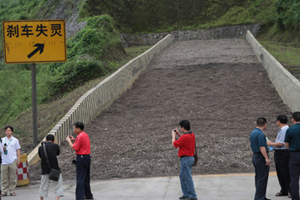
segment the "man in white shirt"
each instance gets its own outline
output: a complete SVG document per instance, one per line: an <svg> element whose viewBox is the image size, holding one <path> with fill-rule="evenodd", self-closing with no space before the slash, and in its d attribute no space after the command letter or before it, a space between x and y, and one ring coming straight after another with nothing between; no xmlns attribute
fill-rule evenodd
<svg viewBox="0 0 300 200"><path fill-rule="evenodd" d="M1 196L7 196L7 190L9 190L11 196L16 196L15 190L17 183L17 178L16 173L17 167L20 163L20 146L19 141L17 138L13 137L13 127L9 126L7 126L6 128L5 126L5 131L6 137L2 137L2 155L1 174L1 178L2 192Z"/></svg>
<svg viewBox="0 0 300 200"><path fill-rule="evenodd" d="M289 166L290 152L284 145L284 141L286 133L286 132L289 127L287 124L288 118L287 120L287 116L283 115L279 115L278 117L277 115L277 120L276 124L280 129L275 141L276 142L267 142L268 147L269 146L273 146L275 151L274 156L275 163L277 174L278 180L281 187L280 193L279 191L276 195L277 196L288 196L288 193L290 193L290 181Z"/></svg>

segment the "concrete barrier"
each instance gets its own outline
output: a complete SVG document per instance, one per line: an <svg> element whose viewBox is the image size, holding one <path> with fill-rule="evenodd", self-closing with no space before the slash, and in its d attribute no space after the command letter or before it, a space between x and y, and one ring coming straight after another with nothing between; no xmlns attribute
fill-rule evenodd
<svg viewBox="0 0 300 200"><path fill-rule="evenodd" d="M282 99L284 103L288 105L290 109L294 112L296 111L300 111L300 81L297 79L278 62L265 48L260 45L260 44L251 33L250 31L247 31L246 38L252 47L258 59L262 63L268 74L269 78L275 87L278 93Z"/></svg>
<svg viewBox="0 0 300 200"><path fill-rule="evenodd" d="M73 132L73 124L79 120L85 124L89 122L93 119L99 114L125 91L129 88L140 73L142 71L149 65L155 55L162 51L164 49L170 44L172 43L173 39L171 35L168 35L160 41L147 51L134 59L130 61L100 83L83 95L74 105L69 111L56 125L49 133L55 136L56 143L60 144L65 138ZM39 161L38 151L39 145L28 155L28 160L29 166Z"/></svg>
<svg viewBox="0 0 300 200"><path fill-rule="evenodd" d="M175 41L201 40L221 39L226 38L245 38L248 29L255 37L262 24L243 24L241 25L217 27L204 29L192 30L180 30L167 32L157 33L136 34L126 33L121 33L120 35L122 42L123 47L139 46L152 45L156 43L166 36L166 35L171 34Z"/></svg>

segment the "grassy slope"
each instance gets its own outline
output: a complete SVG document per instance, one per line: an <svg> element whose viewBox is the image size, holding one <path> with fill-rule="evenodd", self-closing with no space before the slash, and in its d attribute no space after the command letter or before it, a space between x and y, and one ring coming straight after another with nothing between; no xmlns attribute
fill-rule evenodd
<svg viewBox="0 0 300 200"><path fill-rule="evenodd" d="M275 7L274 5L277 0L201 0L190 0L186 1L176 0L157 0L149 1L137 0L133 1L125 0L116 0L112 1L108 0L86 0L84 5L81 8L79 16L83 19L86 17L103 13L107 13L115 19L122 32L148 33L149 32L162 32L176 30L206 28L219 26L254 23L265 23L271 20L274 15ZM125 6L121 3L127 2ZM140 2L138 3L130 3L132 2ZM102 9L98 6L103 6Z"/></svg>
<svg viewBox="0 0 300 200"><path fill-rule="evenodd" d="M300 34L297 32L283 31L279 31L275 23L274 25L264 28L257 38L260 43L278 60L281 64L297 78L300 80L300 47L299 49L300 41Z"/></svg>

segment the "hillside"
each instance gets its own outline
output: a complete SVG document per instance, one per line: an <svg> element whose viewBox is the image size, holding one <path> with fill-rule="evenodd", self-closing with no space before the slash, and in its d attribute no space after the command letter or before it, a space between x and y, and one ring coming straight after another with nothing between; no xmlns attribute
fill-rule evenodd
<svg viewBox="0 0 300 200"><path fill-rule="evenodd" d="M282 0L189 0L185 1L175 0L155 0L151 1L137 0L2 0L0 4L0 20L50 19L66 19L67 33L68 63L37 64L37 83L39 112L39 138L42 138L65 113L73 102L70 98L78 99L78 97L103 78L111 73L134 56L148 48L134 49L124 49L121 45L119 32L137 33L158 32L185 29L195 29L229 25L256 23L264 23L263 28L258 38L286 67L296 75L299 71L299 18L300 2L293 0L288 1ZM2 61L0 65L0 127L9 124L15 126L17 136L22 137L24 144L31 144L31 78L30 65L5 65L3 61L3 47L1 42L0 47L0 57Z"/></svg>
<svg viewBox="0 0 300 200"><path fill-rule="evenodd" d="M185 1L179 0L154 0L150 1L136 0L87 0L80 11L79 17L82 18L102 14L109 14L115 19L119 28L124 32L152 32L176 30L206 28L216 26L243 24L251 23L266 22L272 18L275 10L275 6L273 6L276 0L220 0L189 0Z"/></svg>
<svg viewBox="0 0 300 200"><path fill-rule="evenodd" d="M79 86L83 85L86 81L105 76L116 70L119 63L127 59L126 53L121 45L121 41L119 37L119 33L114 27L114 21L109 15L96 16L92 17L81 23L77 23L76 20L79 10L80 1L71 1L67 0L61 1L53 1L17 0L13 1L0 1L0 19L11 20L45 18L66 18L67 24L67 29L69 37L67 41L67 47L68 63L59 63L37 64L37 82L38 104L46 103L62 97ZM16 117L31 107L31 66L23 64L17 65L5 65L3 61L0 63L0 76L1 80L0 87L0 113L2 113L0 117L0 127L7 124ZM16 132L25 133L22 129L16 129ZM3 60L3 52L0 56ZM0 49L2 53L2 45Z"/></svg>

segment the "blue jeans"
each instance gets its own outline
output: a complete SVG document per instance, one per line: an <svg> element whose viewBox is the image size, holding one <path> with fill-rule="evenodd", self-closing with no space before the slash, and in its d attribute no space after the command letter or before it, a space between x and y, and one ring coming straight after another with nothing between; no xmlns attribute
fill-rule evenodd
<svg viewBox="0 0 300 200"><path fill-rule="evenodd" d="M290 184L292 200L299 200L299 184L300 166L300 152L290 152L289 170L290 174Z"/></svg>
<svg viewBox="0 0 300 200"><path fill-rule="evenodd" d="M180 173L179 177L180 179L181 187L183 194L184 197L195 198L197 198L197 196L195 192L194 185L191 172L192 172L192 167L194 163L194 157L184 157L180 159Z"/></svg>
<svg viewBox="0 0 300 200"><path fill-rule="evenodd" d="M90 187L90 164L91 162L90 155L86 155L80 156L82 155L77 155L76 160L76 183L77 181L76 188L76 200L84 200L84 196L87 199L92 199L93 197Z"/></svg>

